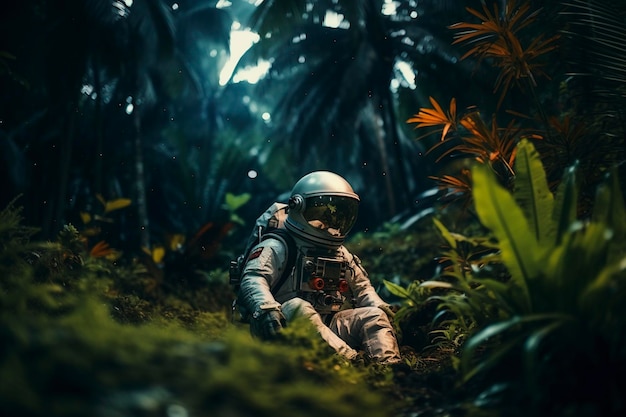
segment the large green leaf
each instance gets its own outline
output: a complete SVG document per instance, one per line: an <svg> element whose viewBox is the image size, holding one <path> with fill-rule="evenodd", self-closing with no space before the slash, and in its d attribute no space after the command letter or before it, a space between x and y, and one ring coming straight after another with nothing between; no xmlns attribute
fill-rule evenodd
<svg viewBox="0 0 626 417"><path fill-rule="evenodd" d="M539 325L535 330L531 331L525 341L523 351L523 367L526 381L529 392L536 392L541 390L541 383L540 379L542 372L546 372L546 365L544 361L550 356L545 354L544 345L550 343L550 337L556 337L555 334L565 323L573 323L572 317L564 316L555 316L547 321L545 325Z"/></svg>
<svg viewBox="0 0 626 417"><path fill-rule="evenodd" d="M619 259L626 254L626 209L624 203L624 199L619 182L617 169L614 167L608 180L599 186L594 205L594 209L592 219L594 222L604 224L611 233L611 242L608 249L608 259L611 260Z"/></svg>
<svg viewBox="0 0 626 417"><path fill-rule="evenodd" d="M503 282L493 279L483 278L474 280L482 285L478 289L484 289L489 294L491 294L492 302L497 306L500 311L504 311L511 316L523 309L526 301L523 295L523 290L520 294L519 288L513 283Z"/></svg>
<svg viewBox="0 0 626 417"><path fill-rule="evenodd" d="M227 192L225 196L225 208L232 212L236 211L238 209L247 203L251 198L251 193L243 193L238 195L232 194L234 193Z"/></svg>
<svg viewBox="0 0 626 417"><path fill-rule="evenodd" d="M624 278L626 270L626 256L620 260L602 268L595 277L580 294L577 300L583 311L590 311L597 310L597 306L610 301L608 299L611 294L619 294L618 289L623 292L626 287L626 281Z"/></svg>
<svg viewBox="0 0 626 417"><path fill-rule="evenodd" d="M526 311L531 311L531 301L528 293L527 282L539 276L539 266L536 260L539 254L538 242L530 228L522 210L517 204L511 194L499 184L492 170L487 166L478 164L472 169L473 185L473 195L477 213L482 224L489 228L497 239L501 248L502 261L507 268L512 278L522 291Z"/></svg>
<svg viewBox="0 0 626 417"><path fill-rule="evenodd" d="M584 291L579 294L578 303L582 316L598 331L605 335L613 348L613 354L622 350L626 340L626 305L624 301L626 297L626 256L620 260L616 261L602 269Z"/></svg>
<svg viewBox="0 0 626 417"><path fill-rule="evenodd" d="M597 223L591 223L584 225L579 222L571 228L569 232L563 236L562 242L552 250L545 262L542 279L536 288L532 288L534 312L563 312L575 315L579 309L577 303L580 295L589 284L605 266L607 262L607 249L611 235L605 225Z"/></svg>
<svg viewBox="0 0 626 417"><path fill-rule="evenodd" d="M410 299L410 293L403 287L399 285L387 280L383 280L383 283L387 290L392 294L403 299Z"/></svg>
<svg viewBox="0 0 626 417"><path fill-rule="evenodd" d="M521 321L519 315L508 320L490 325L481 330L472 336L464 345L461 357L461 367L464 381L468 381L477 374L490 368L497 365L501 360L505 356L522 342L525 335L518 332L512 332L513 336L508 338L503 338L503 343L492 350L488 356L478 362L474 362L478 348L489 342L495 340L506 333L519 328Z"/></svg>
<svg viewBox="0 0 626 417"><path fill-rule="evenodd" d="M554 241L555 227L552 217L554 202L554 197L549 188L542 162L538 153L532 143L525 139L517 145L517 154L515 162L515 169L516 175L514 196L527 218L529 226L534 233L536 239L541 243L545 242L550 244Z"/></svg>
<svg viewBox="0 0 626 417"><path fill-rule="evenodd" d="M461 359L461 368L464 380L467 381L479 373L502 363L504 357L521 347L528 348L533 347L535 332L540 331L546 327L551 328L551 323L561 323L567 320L571 320L570 316L559 314L532 314L521 316L515 316L509 319L492 324L481 329L469 338L463 348ZM479 347L491 346L490 354L478 361L475 360Z"/></svg>
<svg viewBox="0 0 626 417"><path fill-rule="evenodd" d="M553 214L552 218L556 226L556 244L559 244L563 236L569 229L572 224L576 221L577 215L578 191L576 177L577 163L571 167L567 169L557 190Z"/></svg>
<svg viewBox="0 0 626 417"><path fill-rule="evenodd" d="M435 225L446 242L452 249L456 249L457 247L457 242L442 222L436 218L433 217L433 221Z"/></svg>

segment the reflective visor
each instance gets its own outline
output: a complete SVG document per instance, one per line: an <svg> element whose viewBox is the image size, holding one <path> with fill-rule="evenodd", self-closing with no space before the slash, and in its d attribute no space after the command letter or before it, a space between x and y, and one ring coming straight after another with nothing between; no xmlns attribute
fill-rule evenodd
<svg viewBox="0 0 626 417"><path fill-rule="evenodd" d="M302 214L304 218L311 226L324 231L331 236L338 237L343 237L348 233L356 221L358 210L358 201L354 198L338 196L318 196L307 198L305 202L305 208Z"/></svg>

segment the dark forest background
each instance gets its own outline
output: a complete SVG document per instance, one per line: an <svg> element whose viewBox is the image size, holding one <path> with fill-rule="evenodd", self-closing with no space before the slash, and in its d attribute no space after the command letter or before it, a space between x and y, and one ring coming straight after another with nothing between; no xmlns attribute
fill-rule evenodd
<svg viewBox="0 0 626 417"><path fill-rule="evenodd" d="M405 121L428 101L428 97L457 97L460 105L494 106L493 82L475 62L458 60L463 52L452 45L452 33L447 27L467 16L464 6L481 2L423 1L384 2L380 1L288 1L255 3L247 1L55 1L33 0L6 5L2 15L0 54L2 177L2 206L18 196L28 223L40 227L43 239L53 237L66 222L83 228L81 213L102 214L102 201L131 200L131 206L110 214L101 237L115 247L131 251L163 244L167 235L192 235L209 223L222 226L233 214L224 208L226 193L252 196L237 214L249 224L261 210L282 196L300 176L317 169L329 169L347 177L362 198L359 230L373 229L397 216L407 216L424 206L419 194L435 186L428 177L443 169L426 150L429 145L415 140L417 133ZM229 55L229 40L234 21L260 35L260 40L242 57L238 69L256 65L261 60L271 62L271 68L258 83L238 82L219 83L220 72ZM322 24L328 12L335 12L344 18L344 27L329 27Z"/></svg>
<svg viewBox="0 0 626 417"><path fill-rule="evenodd" d="M2 177L1 206L19 195L27 223L40 227L43 239L52 237L66 222L82 227L110 202L130 199L130 206L108 214L98 237L127 252L163 244L173 236L192 236L210 223L215 233L236 215L249 224L263 208L283 196L300 176L317 169L329 169L347 177L363 200L358 230L373 230L388 221L406 218L432 204L435 183L430 177L459 171L458 152L436 162L442 152L425 152L439 140L436 134L424 139L407 120L433 97L443 103L455 97L458 109L474 106L489 116L499 107L502 127L515 111L536 118L535 102L541 101L544 113L596 112L599 92L612 113L621 107L624 71L618 42L603 45L609 52L594 55L595 45L580 40L594 36L594 28L584 21L583 2L522 2L543 9L524 37L563 35L559 50L540 64L545 75L531 92L509 88L502 103L496 90L498 69L478 56L463 57L467 49L453 44L452 24L471 18L465 7L481 10L482 1L264 1L256 5L249 1L33 1L8 4L2 14L0 54ZM260 40L241 58L236 72L267 61L272 66L259 82L218 82L228 56L231 29L250 29ZM492 2L502 12L517 5L513 2ZM226 203L226 195L244 196L245 203ZM622 124L619 114L607 130ZM622 9L615 5L617 19L623 19ZM242 238L231 230L233 244ZM565 155L568 163L580 155ZM519 73L514 84L526 81Z"/></svg>

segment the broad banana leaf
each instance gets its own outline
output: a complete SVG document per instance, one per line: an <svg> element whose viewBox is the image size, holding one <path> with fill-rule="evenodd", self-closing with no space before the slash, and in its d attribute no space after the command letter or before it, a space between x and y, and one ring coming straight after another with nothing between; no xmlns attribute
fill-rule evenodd
<svg viewBox="0 0 626 417"><path fill-rule="evenodd" d="M577 218L578 188L576 178L577 164L567 169L557 190L554 208L552 216L556 226L556 239L555 243L558 245L571 226Z"/></svg>
<svg viewBox="0 0 626 417"><path fill-rule="evenodd" d="M482 224L490 229L500 244L502 260L511 275L511 279L521 289L525 312L530 312L532 308L530 296L528 290L528 282L538 277L540 272L537 260L540 256L538 242L530 228L527 220L523 212L509 192L499 184L493 172L488 166L478 164L472 169L473 187L473 195L477 214Z"/></svg>
<svg viewBox="0 0 626 417"><path fill-rule="evenodd" d="M539 155L534 146L528 140L524 139L517 146L517 156L515 162L515 170L516 174L514 196L526 216L530 227L540 244L547 244L551 246L554 242L556 230L552 217L554 206L554 197L548 186L544 168Z"/></svg>

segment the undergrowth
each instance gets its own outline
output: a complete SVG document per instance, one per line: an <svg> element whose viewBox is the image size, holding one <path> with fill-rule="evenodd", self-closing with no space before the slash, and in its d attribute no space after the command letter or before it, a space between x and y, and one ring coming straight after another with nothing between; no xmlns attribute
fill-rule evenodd
<svg viewBox="0 0 626 417"><path fill-rule="evenodd" d="M120 265L102 258L94 258L80 248L79 238L71 226L65 227L56 242L32 242L33 230L21 225L20 210L12 204L0 213L0 333L2 341L0 354L0 414L27 416L135 416L185 415L238 416L388 416L403 405L400 399L390 402L388 394L392 383L390 370L368 366L356 366L332 353L307 321L296 323L285 330L283 340L277 343L263 343L251 338L246 327L230 321L228 287L218 279L207 280L206 287L187 295L183 290L150 292L150 279L139 265Z"/></svg>

